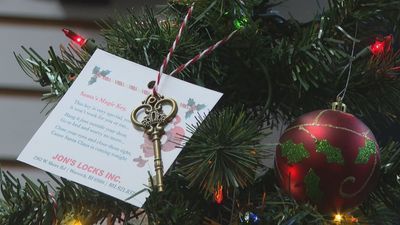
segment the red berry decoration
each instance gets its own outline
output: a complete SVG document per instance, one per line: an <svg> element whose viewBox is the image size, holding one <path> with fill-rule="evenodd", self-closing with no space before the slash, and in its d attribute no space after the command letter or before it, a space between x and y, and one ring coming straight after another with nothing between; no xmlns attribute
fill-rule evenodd
<svg viewBox="0 0 400 225"><path fill-rule="evenodd" d="M322 212L342 211L356 206L361 203L374 187L376 183L380 164L379 148L374 136L368 127L353 115L341 111L328 109L311 112L301 116L285 130L280 139L280 144L276 150L275 164L277 177L282 188L298 201L309 201L317 206Z"/></svg>

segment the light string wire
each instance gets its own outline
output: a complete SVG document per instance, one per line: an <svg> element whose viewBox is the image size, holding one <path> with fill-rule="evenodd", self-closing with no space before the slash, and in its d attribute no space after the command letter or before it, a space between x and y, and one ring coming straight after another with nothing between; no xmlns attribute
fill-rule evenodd
<svg viewBox="0 0 400 225"><path fill-rule="evenodd" d="M354 60L354 56L355 46L357 42L359 42L360 41L356 39L358 31L358 23L356 23L356 27L354 37L352 37L339 26L337 26L338 29L343 32L346 36L347 37L352 40L352 47L351 56L349 60L349 63L344 67L342 72L340 73L343 74L346 70L348 67L348 73L345 86L339 93L337 96L337 99L340 103L343 100L346 94L346 92L348 88L350 78L352 69L352 65Z"/></svg>

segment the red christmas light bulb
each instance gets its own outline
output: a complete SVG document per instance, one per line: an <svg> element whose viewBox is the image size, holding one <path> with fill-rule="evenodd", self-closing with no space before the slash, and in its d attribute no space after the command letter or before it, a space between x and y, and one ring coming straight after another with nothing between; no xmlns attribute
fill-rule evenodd
<svg viewBox="0 0 400 225"><path fill-rule="evenodd" d="M358 223L358 219L354 217L351 217L350 221L353 223Z"/></svg>
<svg viewBox="0 0 400 225"><path fill-rule="evenodd" d="M392 35L388 35L384 37L376 40L370 47L370 50L373 55L377 55L382 54L382 53L391 51L391 46L393 37Z"/></svg>
<svg viewBox="0 0 400 225"><path fill-rule="evenodd" d="M385 42L383 41L376 40L375 43L370 46L370 52L371 50L372 54L377 55L383 52L384 52L385 46Z"/></svg>
<svg viewBox="0 0 400 225"><path fill-rule="evenodd" d="M80 35L76 33L71 30L64 28L62 30L67 37L77 44L82 47L87 41L87 39Z"/></svg>
<svg viewBox="0 0 400 225"><path fill-rule="evenodd" d="M223 187L219 184L218 183L217 189L214 193L214 199L217 204L221 204L223 200Z"/></svg>

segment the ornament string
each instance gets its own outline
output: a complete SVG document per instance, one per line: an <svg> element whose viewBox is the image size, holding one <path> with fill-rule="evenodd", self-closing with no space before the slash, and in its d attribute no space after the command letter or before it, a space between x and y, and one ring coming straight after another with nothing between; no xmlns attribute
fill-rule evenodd
<svg viewBox="0 0 400 225"><path fill-rule="evenodd" d="M184 18L180 26L179 30L173 43L166 57L165 57L158 73L156 83L154 87L153 88L153 94L157 95L157 88L159 84L161 77L161 75L167 67L170 60L176 48L176 47L180 40L184 29L186 27L187 23L191 16L193 11L194 5L194 3L193 2L191 6L188 10L187 13Z"/></svg>
<svg viewBox="0 0 400 225"><path fill-rule="evenodd" d="M167 55L164 59L159 71L157 77L155 84L153 87L153 94L157 96L157 90L160 83L161 77L163 73L167 67L170 60L181 38L183 30L186 26L188 21L191 17L194 5L194 2L189 9L184 19L181 24L179 31ZM234 35L238 30L234 30L234 31L224 38L212 45L195 56L187 62L179 66L168 75L173 76L181 72L185 69L190 65L198 61L204 57L212 53L215 49L229 41Z"/></svg>
<svg viewBox="0 0 400 225"><path fill-rule="evenodd" d="M206 49L191 59L186 63L179 66L173 71L168 75L172 76L181 72L190 65L196 62L205 56L209 55L211 53L217 48L221 45L225 43L231 39L232 37L238 30L234 30L236 31L231 32L228 36L222 39L213 45L210 46Z"/></svg>
<svg viewBox="0 0 400 225"><path fill-rule="evenodd" d="M348 67L348 72L345 86L342 90L337 96L337 99L340 103L343 100L346 94L346 90L347 91L350 78L352 69L352 66L354 59L355 44L360 41L357 39L356 38L358 30L358 23L356 23L356 27L354 37L352 37L345 31L340 26L336 26L339 30L343 32L346 36L347 37L352 40L352 47L351 56L349 60L349 62L344 68L342 72L343 73L345 72Z"/></svg>

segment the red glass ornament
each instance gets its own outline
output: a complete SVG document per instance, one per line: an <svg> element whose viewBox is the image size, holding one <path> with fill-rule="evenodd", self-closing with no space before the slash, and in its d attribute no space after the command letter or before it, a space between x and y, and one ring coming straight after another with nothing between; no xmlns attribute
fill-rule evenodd
<svg viewBox="0 0 400 225"><path fill-rule="evenodd" d="M82 47L87 41L87 39L86 39L82 36L76 33L71 30L64 28L62 30L67 37L71 39L71 40L77 44Z"/></svg>
<svg viewBox="0 0 400 225"><path fill-rule="evenodd" d="M221 204L223 200L223 189L222 185L218 184L217 187L217 189L214 193L214 199L217 204Z"/></svg>
<svg viewBox="0 0 400 225"><path fill-rule="evenodd" d="M379 149L374 136L368 127L353 115L335 110L321 110L308 113L301 116L285 130L276 149L275 166L277 176L280 186L295 199L299 201L309 201L317 206L322 212L336 212L355 207L363 201L376 184L380 163Z"/></svg>

